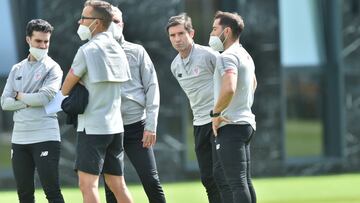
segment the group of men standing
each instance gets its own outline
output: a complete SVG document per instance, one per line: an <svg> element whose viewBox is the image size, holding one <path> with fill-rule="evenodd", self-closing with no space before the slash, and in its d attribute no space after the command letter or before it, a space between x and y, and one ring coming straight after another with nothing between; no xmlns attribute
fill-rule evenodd
<svg viewBox="0 0 360 203"><path fill-rule="evenodd" d="M36 167L44 191L49 202L56 203L65 202L60 189L59 176L60 138L59 127L55 113L47 114L43 107L52 100L60 88L64 96L69 95L76 84L84 85L89 93L89 101L83 113L77 116L77 133L75 166L84 202L100 202L98 190L99 176L103 175L105 182L106 202L132 203L133 199L126 185L124 177L124 150L137 171L150 203L166 203L165 197L159 178L153 150L156 139L157 120L159 111L159 87L154 66L143 46L125 41L122 31L124 26L121 10L104 1L88 0L84 5L77 33L81 40L89 40L78 49L66 78L61 87L62 73L60 66L47 55L53 28L49 23L41 19L31 20L26 27L26 40L29 45L29 56L12 68L1 98L1 105L4 110L14 111L14 127L12 137L11 159L20 203L34 203L34 172ZM195 149L199 165L202 182L207 191L209 203L256 203L256 194L251 182L250 169L250 141L256 129L255 117L251 110L256 86L255 67L251 57L239 43L240 35L244 28L244 22L237 13L217 12L214 19L208 47L194 43L193 38L195 33L189 16L182 14L170 18L166 27L167 32L172 45L179 53L171 63L171 71L188 97L194 117L194 127Z"/></svg>
<svg viewBox="0 0 360 203"><path fill-rule="evenodd" d="M191 18L185 14L171 17L166 27L172 45L179 53L171 63L171 71L188 97L194 117L193 123L194 127L195 150L200 170L201 180L206 190L210 203L241 203L256 203L255 191L251 181L250 168L250 141L256 129L255 117L251 110L256 86L255 67L251 57L239 42L240 35L244 28L243 19L238 14L218 11L215 15L209 42L210 47L202 46L194 43L193 39L195 32L192 26Z"/></svg>

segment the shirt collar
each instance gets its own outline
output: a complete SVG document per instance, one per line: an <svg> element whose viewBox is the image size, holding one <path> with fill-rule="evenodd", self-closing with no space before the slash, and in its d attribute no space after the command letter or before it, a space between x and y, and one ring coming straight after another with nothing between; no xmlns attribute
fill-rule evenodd
<svg viewBox="0 0 360 203"><path fill-rule="evenodd" d="M194 49L195 44L193 41L192 45L191 50L189 54L186 58L182 59L181 59L185 67L188 63L189 63Z"/></svg>

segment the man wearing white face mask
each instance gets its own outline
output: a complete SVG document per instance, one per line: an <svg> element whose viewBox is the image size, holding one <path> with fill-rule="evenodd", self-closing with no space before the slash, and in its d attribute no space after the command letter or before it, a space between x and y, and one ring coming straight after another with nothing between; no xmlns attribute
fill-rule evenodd
<svg viewBox="0 0 360 203"><path fill-rule="evenodd" d="M138 174L150 203L164 203L166 202L163 190L159 178L154 154L152 146L156 143L156 133L157 123L160 101L159 87L156 72L152 62L149 56L143 46L126 41L122 33L123 27L122 13L117 7L113 7L114 12L113 21L110 26L108 31L113 33L114 37L124 50L128 60L132 79L126 82L121 86L122 90L122 99L121 112L124 122L124 149L128 157ZM107 203L115 203L117 202L113 194L105 184Z"/></svg>
<svg viewBox="0 0 360 203"><path fill-rule="evenodd" d="M31 20L27 25L26 30L26 40L29 45L29 56L19 63L13 66L1 97L1 105L3 110L14 111L14 126L12 134L12 146L11 153L12 165L17 187L19 202L34 203L34 173L36 168L44 191L49 202L55 203L63 203L64 201L60 190L58 169L60 154L60 133L56 114L46 114L44 107L55 95L60 88L63 73L59 65L52 59L47 54L50 43L50 38L53 28L48 22L41 19Z"/></svg>
<svg viewBox="0 0 360 203"><path fill-rule="evenodd" d="M131 78L128 62L125 54L123 50L113 37L110 32L106 32L112 20L112 8L110 4L104 1L86 1L79 22L80 26L77 32L81 40L90 40L80 47L74 58L71 68L66 77L61 90L64 95L68 95L73 88L80 80L88 90L89 94L89 101L83 114L78 115L75 169L79 178L79 186L83 196L83 203L100 203L98 189L99 176L103 173L106 183L115 195L117 202L128 203L132 203L133 201L124 179L123 172L123 134L124 130L122 117L120 113L121 103L121 84Z"/></svg>
<svg viewBox="0 0 360 203"><path fill-rule="evenodd" d="M256 127L255 116L252 112L251 108L254 100L254 94L257 84L255 74L255 66L251 57L239 42L240 40L240 35L244 28L244 23L242 17L235 13L231 13L218 11L215 15L211 34L209 44L212 48L218 51L225 51L218 57L214 77L214 94L215 104L211 112L213 133L216 137L216 154L221 164L226 180L230 186L232 193L233 201L228 203L256 203L256 196L254 188L252 184L250 172L250 142L255 132Z"/></svg>
<svg viewBox="0 0 360 203"><path fill-rule="evenodd" d="M213 107L214 102L213 98L213 75L216 63L216 58L220 55L209 47L202 46L194 43L193 39L195 32L192 26L191 18L184 13L170 18L166 27L170 41L173 47L179 52L172 62L171 67L171 71L181 87L188 97L193 114L194 135L195 143L195 151L200 170L201 181L205 188L207 193L209 203L224 203L233 202L230 196L231 192L229 187L226 183L225 178L221 172L220 165L215 155L215 146L213 132L212 134L210 111Z"/></svg>
<svg viewBox="0 0 360 203"><path fill-rule="evenodd" d="M211 34L209 41L209 46L215 50L215 51L222 52L224 51L224 43L226 42L227 38L228 37L224 37L224 29L220 34L219 36L212 36ZM221 38L225 38L224 39L222 42Z"/></svg>

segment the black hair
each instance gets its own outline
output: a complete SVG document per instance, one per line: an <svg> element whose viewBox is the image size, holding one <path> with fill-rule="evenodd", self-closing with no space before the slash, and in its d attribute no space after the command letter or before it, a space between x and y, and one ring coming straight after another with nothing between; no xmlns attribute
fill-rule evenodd
<svg viewBox="0 0 360 203"><path fill-rule="evenodd" d="M31 37L34 31L37 31L47 33L52 33L54 29L52 25L51 27L51 24L44 20L40 19L34 19L29 21L26 27L26 36L27 36Z"/></svg>

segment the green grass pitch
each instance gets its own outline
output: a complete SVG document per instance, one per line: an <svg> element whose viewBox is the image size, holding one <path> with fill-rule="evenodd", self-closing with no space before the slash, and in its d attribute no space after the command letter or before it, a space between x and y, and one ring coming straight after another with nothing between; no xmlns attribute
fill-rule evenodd
<svg viewBox="0 0 360 203"><path fill-rule="evenodd" d="M345 174L341 175L320 176L300 177L268 178L255 179L254 182L257 194L257 202L262 203L360 203L360 192L359 188L360 182L360 174ZM193 182L165 183L163 186L168 203L206 203L207 201L204 188L198 180ZM63 194L67 203L78 203L82 202L81 194L78 188L63 188ZM129 187L136 203L146 203L147 200L142 188L140 185L130 185ZM0 203L17 202L17 196L15 191L0 191ZM36 191L37 203L47 203L41 188ZM105 202L103 188L100 187L101 201Z"/></svg>

